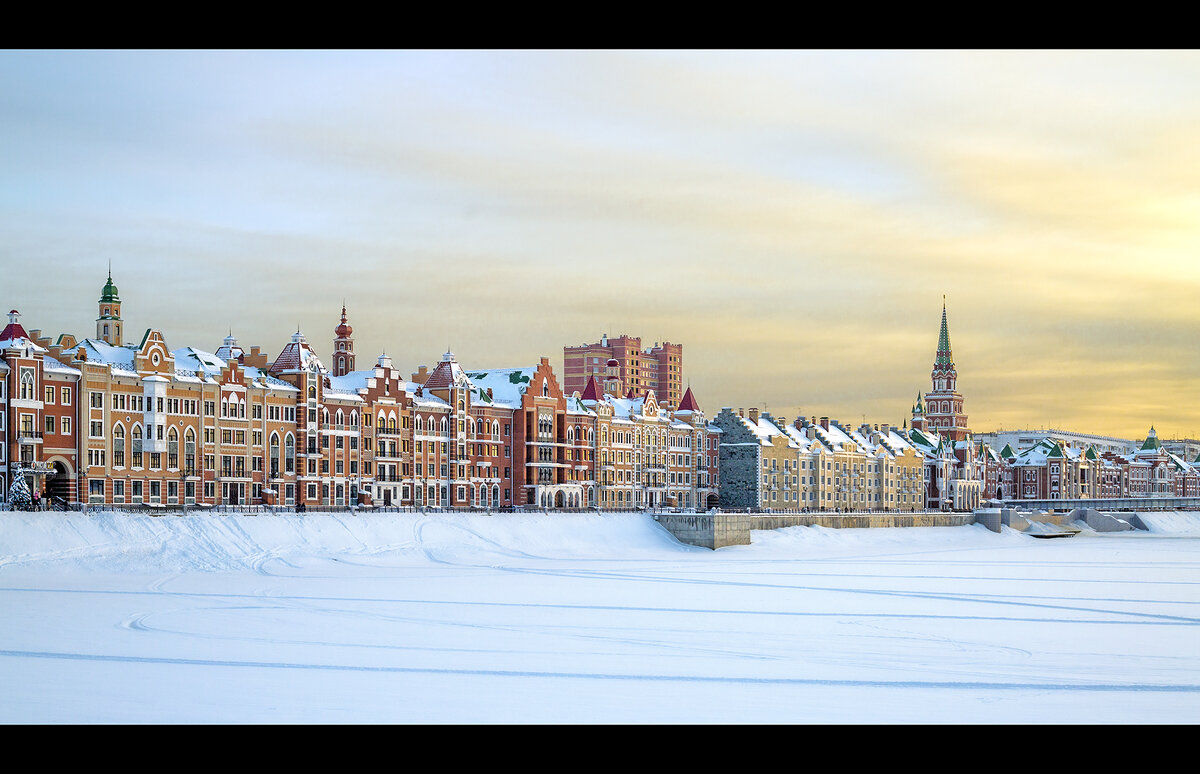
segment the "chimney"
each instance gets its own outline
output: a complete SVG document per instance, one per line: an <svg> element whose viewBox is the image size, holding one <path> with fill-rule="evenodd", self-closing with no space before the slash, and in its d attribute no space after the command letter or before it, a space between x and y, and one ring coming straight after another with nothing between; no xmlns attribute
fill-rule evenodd
<svg viewBox="0 0 1200 774"><path fill-rule="evenodd" d="M759 411L757 407L751 407L749 410L749 419L753 424L757 424L759 420Z"/></svg>
<svg viewBox="0 0 1200 774"><path fill-rule="evenodd" d="M739 407L737 410L739 418L740 417L744 417L744 412L743 408Z"/></svg>
<svg viewBox="0 0 1200 774"><path fill-rule="evenodd" d="M882 434L887 435L890 431L890 426L888 423L884 423L880 426L880 430Z"/></svg>
<svg viewBox="0 0 1200 774"><path fill-rule="evenodd" d="M828 417L820 417L820 425L824 430L828 431L830 422Z"/></svg>
<svg viewBox="0 0 1200 774"><path fill-rule="evenodd" d="M493 396L493 389L492 387L488 387L486 391L487 396L490 398L494 397Z"/></svg>

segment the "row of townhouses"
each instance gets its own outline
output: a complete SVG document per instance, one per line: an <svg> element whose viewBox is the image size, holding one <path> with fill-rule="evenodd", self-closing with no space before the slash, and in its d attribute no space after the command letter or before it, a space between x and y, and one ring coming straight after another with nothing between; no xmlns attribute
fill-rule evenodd
<svg viewBox="0 0 1200 774"><path fill-rule="evenodd" d="M612 360L600 380L592 373L581 391L565 394L545 357L533 365L464 369L448 351L432 370L424 366L406 377L383 355L368 369L356 370L353 333L344 309L334 332L331 371L298 331L272 361L258 346L245 351L231 333L215 351L169 347L160 331L148 328L137 343L125 343L120 297L110 275L101 292L95 337L79 340L66 333L54 339L24 328L15 309L0 336L0 484L7 493L14 476L23 476L32 491L60 501L114 504L258 504L314 507L362 504L456 507L710 507L716 505L720 429L707 421L689 388L671 411L659 405L653 390L621 392L620 365Z"/></svg>
<svg viewBox="0 0 1200 774"><path fill-rule="evenodd" d="M343 307L333 340L330 370L298 330L273 360L257 346L245 351L231 333L213 352L190 347L170 349L160 331L148 328L137 343L125 343L119 294L110 274L99 299L95 338L51 337L25 330L15 309L0 336L0 493L21 475L32 491L68 503L326 506L369 505L571 508L710 507L779 511L968 510L990 500L1040 500L1154 496L1200 496L1200 454L1191 463L1164 447L1153 430L1139 449L1123 449L1101 436L1043 435L1021 449L1007 443L999 450L971 433L958 387L944 305L930 389L919 396L901 426L862 423L855 428L825 417L778 418L757 409L724 408L709 421L682 380L682 345L668 343L644 350L636 337L603 338L596 344L564 348L567 391L543 356L537 364L500 368L465 368L447 351L433 369L422 366L405 377L384 354L368 369L356 370L353 332ZM660 403L653 385L672 397Z"/></svg>
<svg viewBox="0 0 1200 774"><path fill-rule="evenodd" d="M946 311L944 307L929 391L918 395L910 416L899 426L864 423L855 428L824 417L798 418L790 423L755 409L722 409L712 421L720 430L720 503L723 508L784 511L971 510L987 501L1051 500L1167 496L1200 496L1200 453L1190 463L1162 445L1153 428L1140 448L1126 449L1115 439L1071 433L1041 435L1017 451L1010 442L998 450L970 432L953 360Z"/></svg>

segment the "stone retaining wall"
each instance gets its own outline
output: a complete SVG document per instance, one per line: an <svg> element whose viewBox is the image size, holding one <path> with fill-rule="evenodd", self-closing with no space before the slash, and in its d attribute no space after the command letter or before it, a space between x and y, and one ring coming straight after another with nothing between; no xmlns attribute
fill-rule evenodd
<svg viewBox="0 0 1200 774"><path fill-rule="evenodd" d="M681 542L713 549L731 545L750 545L750 530L777 529L796 526L816 526L839 528L917 527L926 526L963 526L975 523L974 513L886 513L864 514L842 513L776 514L742 513L656 514L655 519Z"/></svg>

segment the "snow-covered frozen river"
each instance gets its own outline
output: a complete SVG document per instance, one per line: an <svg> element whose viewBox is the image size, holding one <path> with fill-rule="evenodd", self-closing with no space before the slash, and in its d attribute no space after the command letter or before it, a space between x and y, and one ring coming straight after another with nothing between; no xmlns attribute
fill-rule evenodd
<svg viewBox="0 0 1200 774"><path fill-rule="evenodd" d="M1069 539L1040 540L1016 532L992 533L980 526L865 530L805 528L753 533L753 545L711 551L681 545L644 515L445 516L328 514L158 517L123 514L2 514L0 522L0 722L11 723L1200 723L1200 516L1162 516L1149 533L1084 533Z"/></svg>

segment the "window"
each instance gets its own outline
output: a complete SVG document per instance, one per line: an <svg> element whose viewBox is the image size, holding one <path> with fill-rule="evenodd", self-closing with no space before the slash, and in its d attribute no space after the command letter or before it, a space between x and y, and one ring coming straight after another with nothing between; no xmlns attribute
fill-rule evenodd
<svg viewBox="0 0 1200 774"><path fill-rule="evenodd" d="M53 434L55 431L55 416L47 414L45 417L45 432L48 434Z"/></svg>
<svg viewBox="0 0 1200 774"><path fill-rule="evenodd" d="M55 387L48 385L44 387L45 398L44 396L44 402L48 404L54 404L55 400Z"/></svg>
<svg viewBox="0 0 1200 774"><path fill-rule="evenodd" d="M71 421L70 417L65 417L65 416L61 418L60 427L60 434L65 435L71 434Z"/></svg>
<svg viewBox="0 0 1200 774"><path fill-rule="evenodd" d="M60 391L60 401L61 405L71 405L71 392L69 387L62 387Z"/></svg>
<svg viewBox="0 0 1200 774"><path fill-rule="evenodd" d="M21 367L20 372L19 395L20 399L36 400L35 385L35 369L31 367Z"/></svg>
<svg viewBox="0 0 1200 774"><path fill-rule="evenodd" d="M125 432L124 427L120 424L114 425L113 440L113 465L116 467L124 467L125 463Z"/></svg>
<svg viewBox="0 0 1200 774"><path fill-rule="evenodd" d="M142 429L140 425L135 425L133 429L131 441L132 467L138 468L142 467L143 461Z"/></svg>

